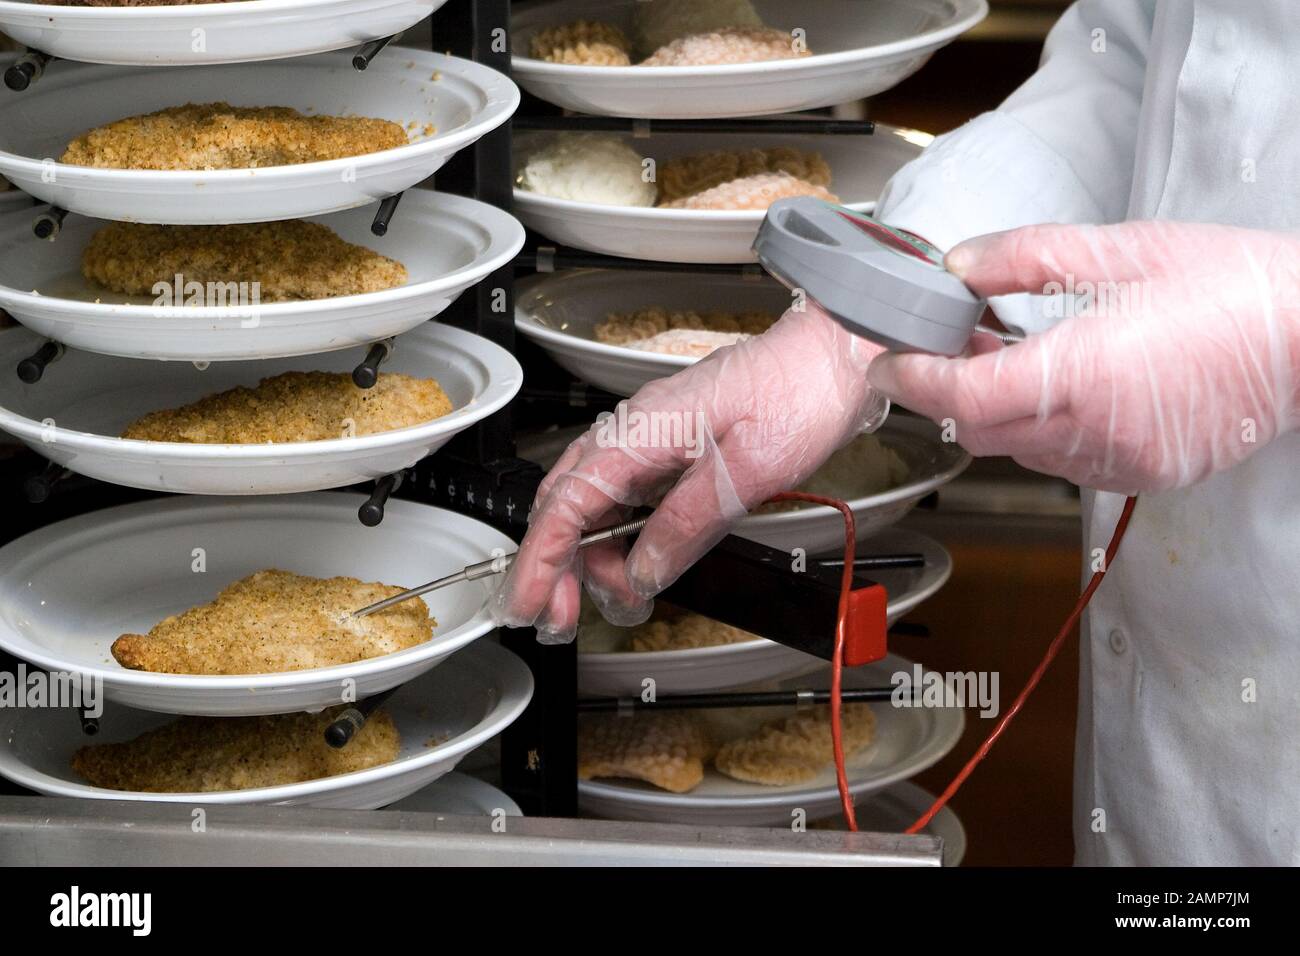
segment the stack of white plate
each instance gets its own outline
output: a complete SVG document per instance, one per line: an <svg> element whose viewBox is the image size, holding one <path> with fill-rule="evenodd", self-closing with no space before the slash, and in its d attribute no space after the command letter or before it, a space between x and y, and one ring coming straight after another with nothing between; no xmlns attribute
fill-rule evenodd
<svg viewBox="0 0 1300 956"><path fill-rule="evenodd" d="M429 322L470 287L511 260L523 244L523 227L508 214L478 201L412 188L514 113L520 94L508 78L476 63L423 51L389 48L362 73L352 68L351 49L410 27L438 7L442 0L288 0L164 7L61 7L0 0L0 30L58 58L31 88L0 103L0 173L22 190L71 213L53 244L33 237L31 209L0 207L0 305L27 327L0 332L0 427L51 460L81 473L126 486L215 497L180 497L99 511L50 525L0 548L0 647L33 664L103 683L102 740L124 741L179 714L226 717L311 711L401 687L386 705L403 739L398 759L366 771L259 790L195 794L122 793L79 783L68 762L82 738L73 715L55 709L7 709L0 735L0 774L43 793L100 798L367 808L391 804L425 787L516 718L533 693L529 669L507 651L475 641L492 630L485 584L468 584L429 596L433 639L407 650L333 667L250 675L184 675L125 669L110 654L111 641L213 598L223 587L259 569L278 568L318 577L347 576L409 587L514 548L510 539L472 518L402 500L391 501L381 527L364 529L355 516L363 495L339 493L270 496L342 487L403 470L510 401L523 373L511 354L478 336ZM91 288L81 276L81 252L103 220L208 225L308 218L405 265L410 278L399 289L327 299L257 305L167 306ZM254 445L134 441L118 437L130 420L289 370L349 371L377 341L395 338L382 369L438 379L454 406L443 418L383 433L324 441ZM407 145L340 160L248 169L175 171L91 168L56 162L69 141L94 126L171 106L214 101L388 119L408 130ZM11 370L49 338L67 348L35 384L23 384ZM369 231L378 200L406 191L384 237Z"/></svg>
<svg viewBox="0 0 1300 956"><path fill-rule="evenodd" d="M813 55L783 60L708 66L589 66L544 62L530 57L531 40L542 30L582 20L611 24L633 38L638 0L544 0L518 8L512 21L513 74L527 91L564 109L604 116L658 119L717 119L804 111L851 102L887 90L919 68L934 51L978 23L988 12L986 0L826 0L797 6L777 0L752 0L756 13L770 27L798 32ZM726 275L611 271L573 270L521 282L516 305L516 327L574 376L618 395L631 396L649 381L675 374L697 360L597 342L593 328L611 313L651 309L782 313L792 304L787 290L773 281ZM695 210L611 205L562 199L516 188L515 199L521 220L554 242L598 253L662 262L723 264L755 261L750 247L765 214L762 210ZM647 677L662 695L720 690L797 675L802 683L825 679L825 663L766 640L658 653L622 653L618 629L595 623L579 635L579 688L585 695L639 695ZM940 588L952 566L942 547L925 537L888 528L925 495L960 473L970 459L927 422L896 417L879 436L908 466L906 480L884 493L842 488L857 518L862 553L919 552L927 558L924 570L883 572L891 622ZM624 144L657 165L694 153L782 147L820 153L831 169L830 190L851 209L869 213L885 182L933 138L917 131L881 126L871 135L662 132L652 126L623 134ZM742 784L714 773L690 793L678 796L624 781L582 782L582 806L589 812L621 818L709 823L788 824L792 806L828 814L836 806L835 786L829 770L810 787L772 788ZM860 796L901 780L941 757L960 735L961 714L938 715L880 707L878 741L850 763L851 786ZM813 555L833 550L844 538L840 516L831 508L803 508L748 517L736 532L779 549L801 548ZM552 434L520 451L549 466L572 436ZM515 137L521 159L546 145L552 134L532 132ZM854 673L852 680L881 681L886 662Z"/></svg>

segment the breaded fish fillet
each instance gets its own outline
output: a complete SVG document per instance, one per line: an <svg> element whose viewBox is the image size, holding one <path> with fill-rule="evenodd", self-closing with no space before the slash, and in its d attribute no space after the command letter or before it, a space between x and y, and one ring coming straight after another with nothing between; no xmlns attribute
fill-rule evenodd
<svg viewBox="0 0 1300 956"><path fill-rule="evenodd" d="M289 107L237 107L220 102L172 107L148 114L128 117L91 130L71 142L61 157L61 163L104 168L167 170L235 169L287 165L358 156L408 144L407 134L399 124L382 119L303 114Z"/></svg>
<svg viewBox="0 0 1300 956"><path fill-rule="evenodd" d="M532 58L549 62L577 65L590 65L625 66L630 64L630 43L621 30L614 25L598 21L578 20L573 22L541 30L530 39L530 53Z"/></svg>
<svg viewBox="0 0 1300 956"><path fill-rule="evenodd" d="M290 784L362 770L396 760L400 749L400 736L391 718L383 709L374 712L345 748L335 749L324 742L323 731L345 708L339 705L316 714L301 713L247 717L185 717L144 733L129 742L91 745L80 748L72 757L71 768L93 786L120 791L171 793L234 791Z"/></svg>
<svg viewBox="0 0 1300 956"><path fill-rule="evenodd" d="M639 713L629 716L600 714L580 717L578 732L578 776L584 780L601 777L632 778L677 793L687 792L703 780L704 766L714 749L703 722L695 714L679 711L661 713Z"/></svg>
<svg viewBox="0 0 1300 956"><path fill-rule="evenodd" d="M325 225L299 220L212 226L168 225L114 222L98 230L82 252L82 275L91 282L119 293L149 296L158 282L171 287L179 274L182 283L255 283L259 302L306 300L379 291L403 285L408 277L404 265L362 246L346 242Z"/></svg>
<svg viewBox="0 0 1300 956"><path fill-rule="evenodd" d="M723 150L703 152L664 161L659 165L657 174L658 202L664 204L689 197L731 181L767 173L783 172L815 186L829 187L831 183L831 169L820 153L788 147L773 147L742 150Z"/></svg>
<svg viewBox="0 0 1300 956"><path fill-rule="evenodd" d="M632 628L629 637L629 650L635 652L656 652L700 648L758 640L756 635L693 612L660 612L652 619Z"/></svg>
<svg viewBox="0 0 1300 956"><path fill-rule="evenodd" d="M758 311L736 313L720 311L668 310L659 306L626 313L608 313L604 321L597 323L593 330L595 340L604 344L625 345L651 338L666 331L677 329L759 335L773 325L780 316L771 313Z"/></svg>
<svg viewBox="0 0 1300 956"><path fill-rule="evenodd" d="M825 704L807 712L768 722L750 736L728 742L719 749L713 762L717 770L738 780L774 786L786 785L808 781L833 762L830 708ZM845 704L842 708L843 747L846 759L869 745L874 737L875 719L869 704Z"/></svg>
<svg viewBox="0 0 1300 956"><path fill-rule="evenodd" d="M381 373L374 388L358 389L347 373L288 372L262 380L254 389L242 386L202 398L182 407L151 412L129 425L120 436L127 439L189 443L273 443L313 441L367 435L420 424L440 417L453 410L451 401L436 381L392 372Z"/></svg>
<svg viewBox="0 0 1300 956"><path fill-rule="evenodd" d="M211 602L166 618L146 634L123 634L112 644L111 655L125 668L175 674L254 674L283 672L345 664L410 648L430 640L435 623L424 600L414 598L363 618L350 618L350 612L401 592L399 587L347 577L320 579L271 568L257 572L229 585Z"/></svg>

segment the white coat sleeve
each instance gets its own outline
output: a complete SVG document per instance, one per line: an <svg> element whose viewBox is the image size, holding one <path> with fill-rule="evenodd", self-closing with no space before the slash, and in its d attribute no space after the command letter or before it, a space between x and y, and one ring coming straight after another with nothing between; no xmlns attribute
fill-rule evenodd
<svg viewBox="0 0 1300 956"><path fill-rule="evenodd" d="M1124 218L1131 190L1145 71L1156 0L1079 0L1066 11L1048 36L1038 71L997 108L936 139L923 154L892 177L880 197L875 215L883 222L909 229L945 250L972 236L1043 222L1113 222ZM991 303L1004 325L1027 332L1039 331L1052 323L1029 295L997 297Z"/></svg>

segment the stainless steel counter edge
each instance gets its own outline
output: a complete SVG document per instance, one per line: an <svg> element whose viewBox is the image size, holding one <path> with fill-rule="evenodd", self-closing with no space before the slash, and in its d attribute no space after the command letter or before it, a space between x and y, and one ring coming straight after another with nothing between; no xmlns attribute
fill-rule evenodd
<svg viewBox="0 0 1300 956"><path fill-rule="evenodd" d="M934 837L891 834L678 825L544 818L504 818L505 832L492 832L492 818L435 815L430 813L355 811L263 806L207 806L183 804L13 796L0 796L0 865L100 866L167 865L236 866L271 865L598 866L732 865L855 866L940 866L942 842Z"/></svg>

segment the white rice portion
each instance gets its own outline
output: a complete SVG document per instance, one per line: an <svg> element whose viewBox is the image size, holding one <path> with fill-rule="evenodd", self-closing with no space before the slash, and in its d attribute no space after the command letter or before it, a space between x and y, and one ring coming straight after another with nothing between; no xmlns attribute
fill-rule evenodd
<svg viewBox="0 0 1300 956"><path fill-rule="evenodd" d="M605 134L579 133L557 136L525 159L516 176L516 183L521 189L560 199L605 205L626 206L653 206L657 197L656 185L643 176L643 157L619 137Z"/></svg>

